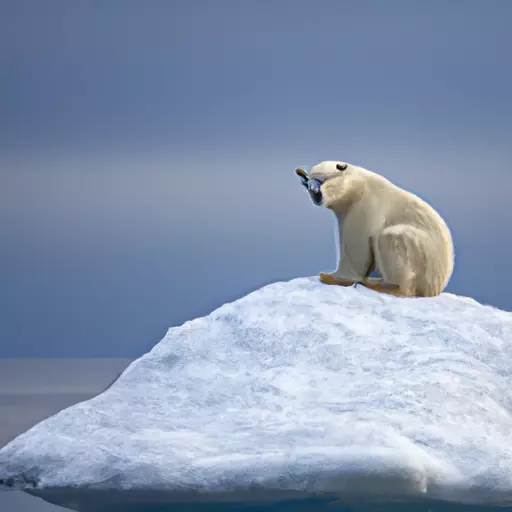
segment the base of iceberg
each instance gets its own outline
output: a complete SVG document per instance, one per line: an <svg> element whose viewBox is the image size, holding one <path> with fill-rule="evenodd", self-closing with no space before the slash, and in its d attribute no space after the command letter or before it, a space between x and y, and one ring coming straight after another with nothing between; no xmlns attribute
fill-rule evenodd
<svg viewBox="0 0 512 512"><path fill-rule="evenodd" d="M287 495L283 494L269 496L264 500L252 500L246 496L242 496L238 499L209 496L190 496L188 500L177 501L174 494L161 491L100 491L66 490L61 489L29 492L48 502L59 506L82 512L247 512L414 512L504 512L512 510L512 505L479 505L435 500L430 498L411 500L383 498L379 500L369 499L365 496L339 497Z"/></svg>
<svg viewBox="0 0 512 512"><path fill-rule="evenodd" d="M226 508L317 510L322 507L361 510L367 507L405 506L434 511L458 505L512 506L512 314L447 292L436 298L406 299L380 294L362 287L350 288L323 285L315 278L299 278L288 282L270 284L201 318L170 329L160 343L128 367L112 386L96 397L66 409L34 426L0 450L0 488L20 489L75 510L191 510Z"/></svg>

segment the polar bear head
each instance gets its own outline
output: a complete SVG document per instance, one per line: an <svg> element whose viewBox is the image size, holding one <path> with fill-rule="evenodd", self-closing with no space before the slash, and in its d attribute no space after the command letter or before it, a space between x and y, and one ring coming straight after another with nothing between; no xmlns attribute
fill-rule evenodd
<svg viewBox="0 0 512 512"><path fill-rule="evenodd" d="M368 172L366 169L345 162L337 161L324 161L314 166L311 170L309 177L316 180L321 183L322 201L323 206L330 209L337 209L344 210L362 194L364 190Z"/></svg>

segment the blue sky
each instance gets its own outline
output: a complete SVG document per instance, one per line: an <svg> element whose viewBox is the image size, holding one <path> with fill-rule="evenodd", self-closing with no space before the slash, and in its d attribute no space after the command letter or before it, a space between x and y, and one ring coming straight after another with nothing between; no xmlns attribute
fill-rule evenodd
<svg viewBox="0 0 512 512"><path fill-rule="evenodd" d="M373 169L428 200L444 215L453 231L456 247L456 269L448 290L512 311L508 257L511 252L509 198L512 187L512 71L510 65L512 3L506 0L270 1L108 1L71 2L4 1L0 6L0 54L2 74L0 93L0 227L2 232L0 314L0 357L138 356L156 344L169 327L201 315L264 284L333 269L336 264L334 221L329 212L313 207L292 171L328 159L344 160Z"/></svg>

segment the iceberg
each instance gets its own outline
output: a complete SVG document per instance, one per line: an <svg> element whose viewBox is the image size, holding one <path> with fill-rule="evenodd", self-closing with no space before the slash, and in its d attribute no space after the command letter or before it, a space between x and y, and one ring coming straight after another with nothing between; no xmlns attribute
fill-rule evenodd
<svg viewBox="0 0 512 512"><path fill-rule="evenodd" d="M0 451L0 487L25 491L75 510L112 510L132 510L127 503L164 507L234 506L241 503L267 507L277 503L314 504L312 510L352 502L404 502L464 504L504 507L512 505L512 314L468 298L446 293L434 298L406 299L380 294L360 286L348 288L322 285L314 276L269 284L204 316L169 329L164 338L143 356L132 362L113 384L99 395L58 412L17 437Z"/></svg>

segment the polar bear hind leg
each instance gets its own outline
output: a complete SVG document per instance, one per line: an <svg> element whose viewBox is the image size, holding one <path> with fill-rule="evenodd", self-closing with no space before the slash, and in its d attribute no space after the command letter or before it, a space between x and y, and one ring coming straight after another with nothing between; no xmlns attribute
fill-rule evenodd
<svg viewBox="0 0 512 512"><path fill-rule="evenodd" d="M404 292L402 292L399 286L385 282L382 278L365 278L361 284L366 287L378 292L387 294L399 297L408 297Z"/></svg>
<svg viewBox="0 0 512 512"><path fill-rule="evenodd" d="M413 226L401 225L395 225L385 229L374 242L374 252L377 266L382 277L382 282L365 280L363 284L377 291L397 296L416 297L426 296L424 287L420 281L422 276L427 269L425 264L428 245L425 232Z"/></svg>

